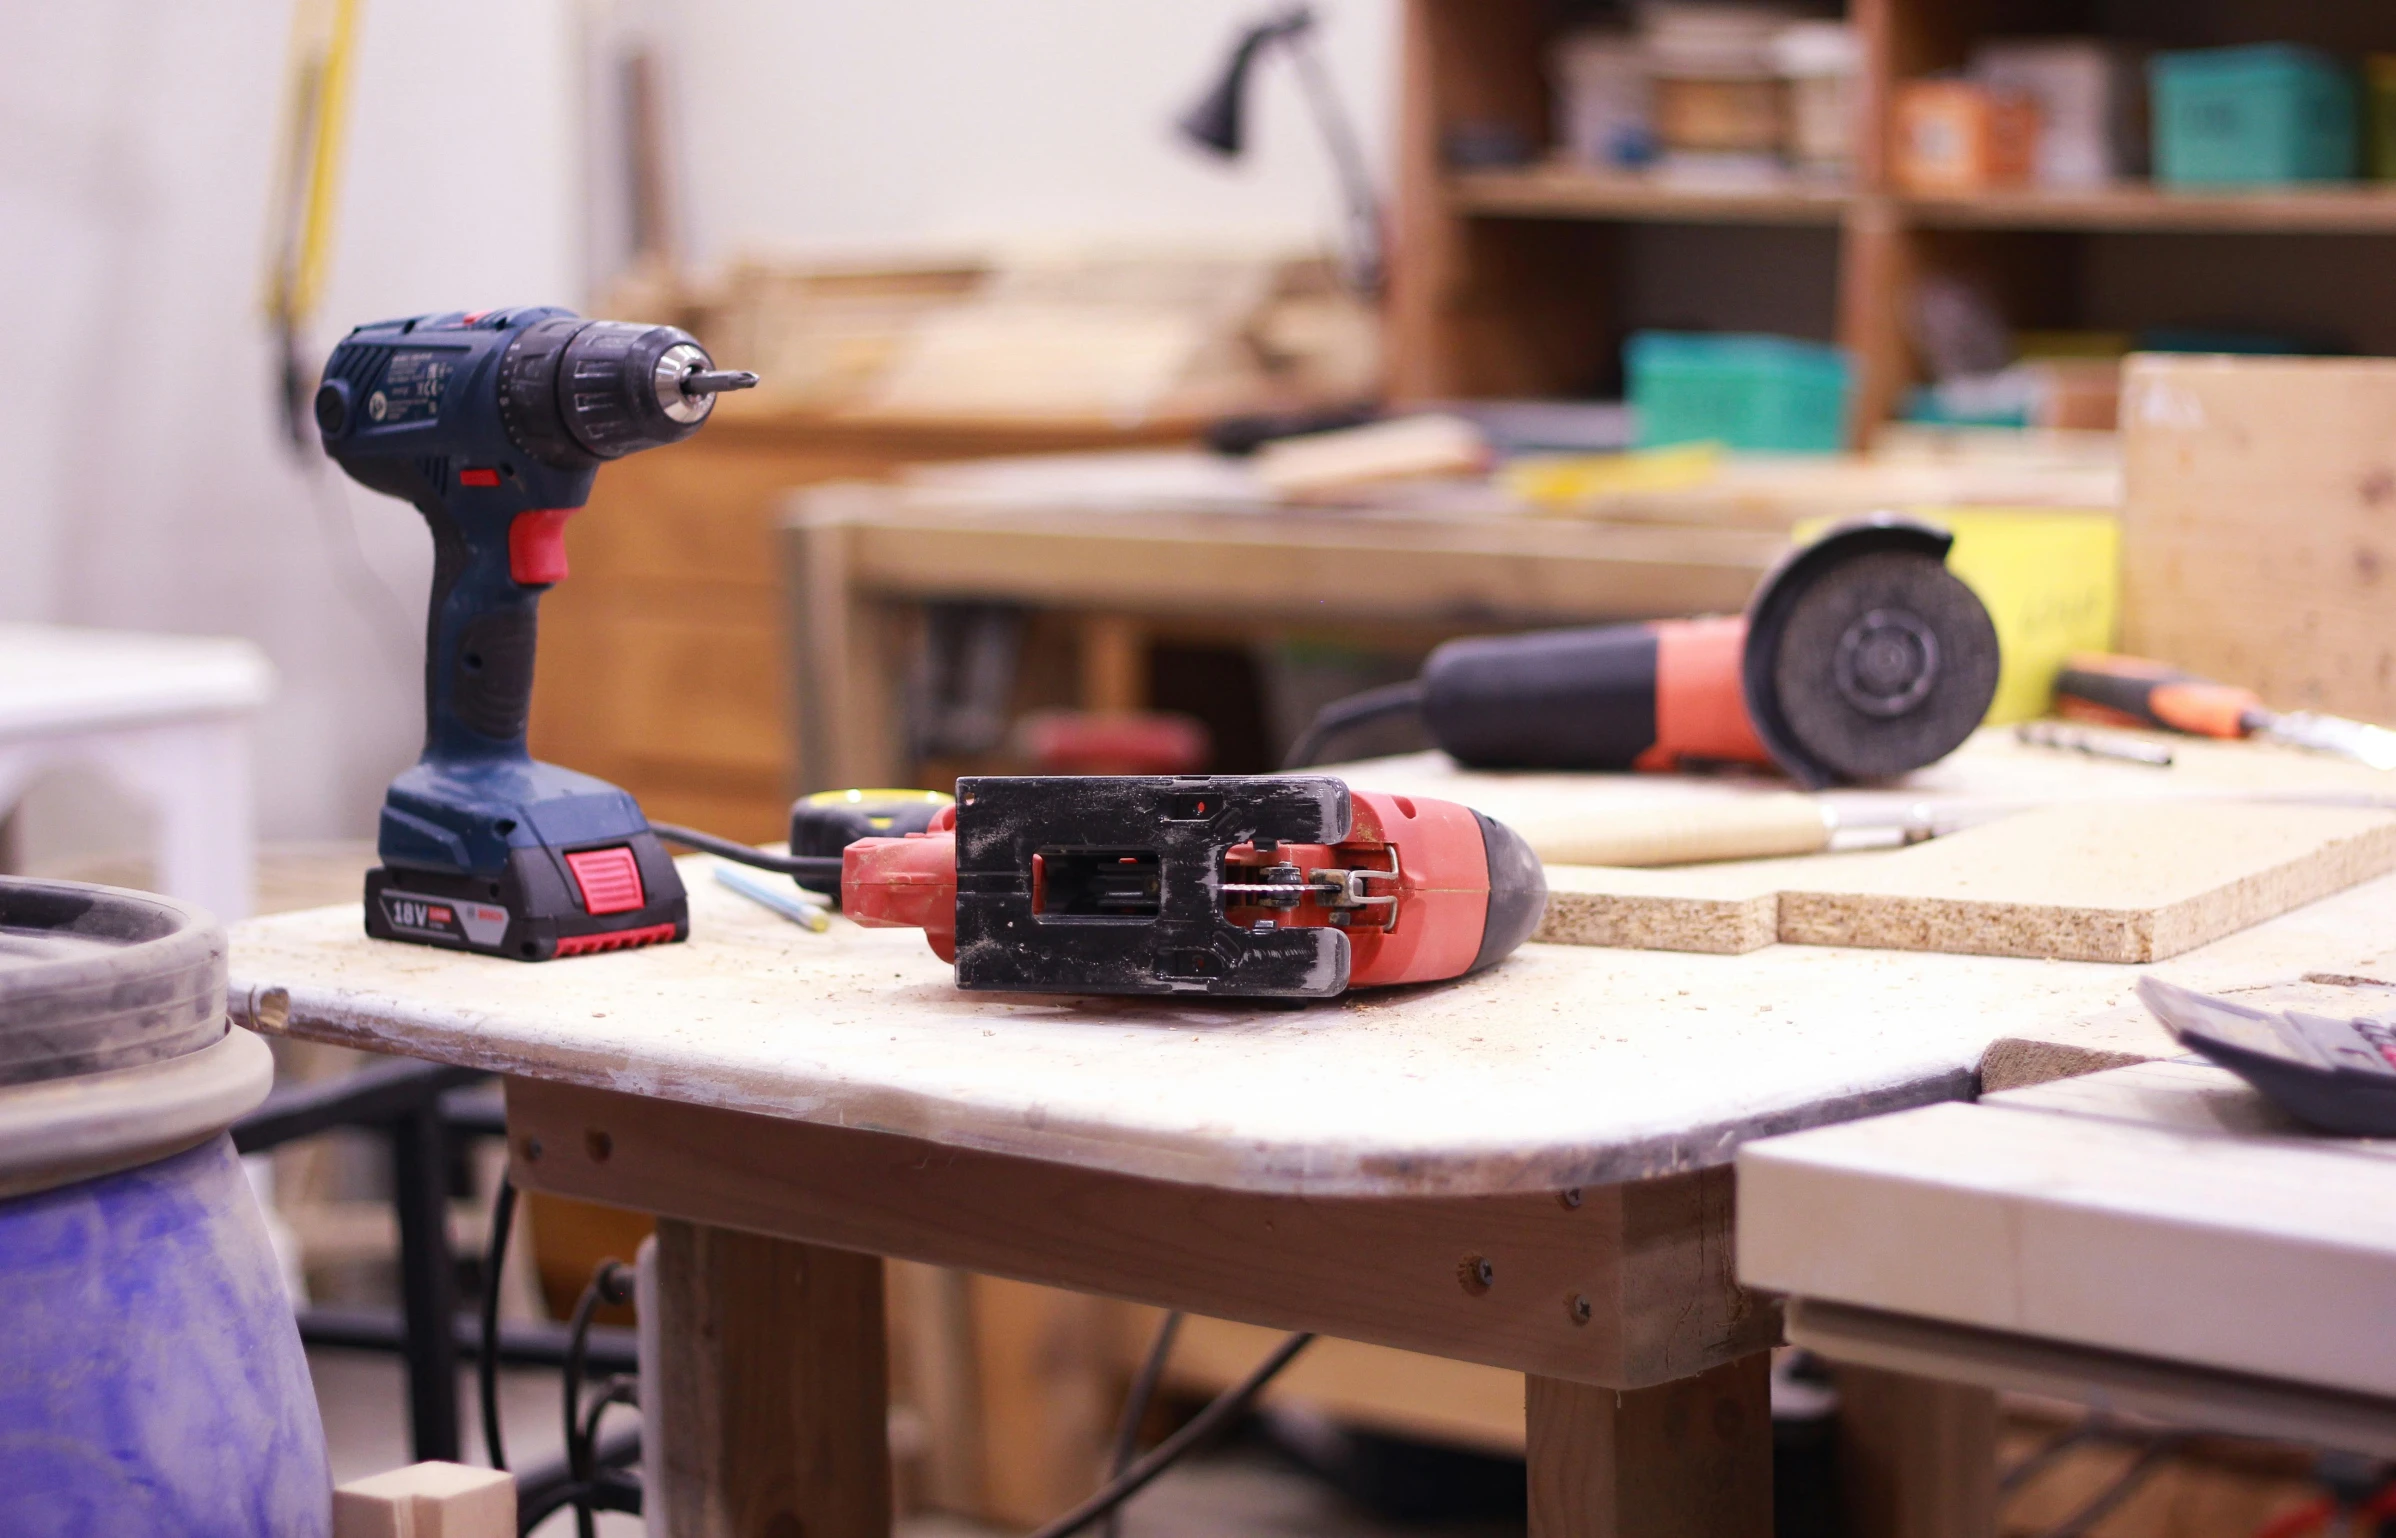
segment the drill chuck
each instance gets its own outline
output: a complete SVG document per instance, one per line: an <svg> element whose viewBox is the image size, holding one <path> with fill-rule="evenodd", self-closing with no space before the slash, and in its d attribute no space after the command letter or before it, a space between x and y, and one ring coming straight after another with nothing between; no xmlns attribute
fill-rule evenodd
<svg viewBox="0 0 2396 1538"><path fill-rule="evenodd" d="M693 433L711 412L717 392L754 386L755 374L714 370L712 359L690 334L673 327L558 317L523 328L501 361L500 413L510 438L527 453L559 467L576 467L679 441Z"/></svg>

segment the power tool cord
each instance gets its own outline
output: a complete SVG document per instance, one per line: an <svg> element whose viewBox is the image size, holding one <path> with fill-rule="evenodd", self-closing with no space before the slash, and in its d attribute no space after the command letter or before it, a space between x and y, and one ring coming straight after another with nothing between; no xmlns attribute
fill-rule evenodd
<svg viewBox="0 0 2396 1538"><path fill-rule="evenodd" d="M841 879L842 859L838 856L789 856L772 854L738 842L677 825L651 821L650 827L661 839L753 867L794 877L806 883L829 883L836 889Z"/></svg>
<svg viewBox="0 0 2396 1538"><path fill-rule="evenodd" d="M1245 1412L1258 1394L1315 1338L1312 1332L1299 1332L1286 1337L1274 1352L1237 1384L1221 1393L1187 1424L1115 1476L1081 1504L1031 1534L1027 1538L1067 1538L1115 1510L1196 1447L1204 1443Z"/></svg>
<svg viewBox="0 0 2396 1538"><path fill-rule="evenodd" d="M600 1305L632 1303L635 1294L634 1269L609 1258L601 1263L583 1292L572 1315L563 1379L563 1427L578 1538L595 1538L595 1511L615 1504L603 1498L611 1494L597 1464L594 1445L599 1416L609 1404L634 1402L635 1394L630 1378L610 1378L593 1404L583 1405L583 1390L588 1334L594 1313Z"/></svg>
<svg viewBox="0 0 2396 1538"><path fill-rule="evenodd" d="M508 1470L503 1444L498 1402L497 1351L501 1274L509 1241L517 1195L511 1181L501 1179L495 1195L481 1281L480 1314L481 1331L476 1362L478 1398L485 1444L491 1468L502 1471Z"/></svg>
<svg viewBox="0 0 2396 1538"><path fill-rule="evenodd" d="M1411 680L1362 692L1325 705L1294 742L1283 762L1285 771L1309 767L1321 758L1325 747L1337 737L1371 721L1420 711L1424 696L1420 680Z"/></svg>
<svg viewBox="0 0 2396 1538"><path fill-rule="evenodd" d="M1122 1475L1137 1455L1138 1435L1154 1397L1183 1318L1178 1310L1165 1314L1150 1349L1129 1391L1119 1420L1108 1472L1111 1478ZM1103 1538L1120 1538L1120 1508L1107 1512L1102 1528Z"/></svg>

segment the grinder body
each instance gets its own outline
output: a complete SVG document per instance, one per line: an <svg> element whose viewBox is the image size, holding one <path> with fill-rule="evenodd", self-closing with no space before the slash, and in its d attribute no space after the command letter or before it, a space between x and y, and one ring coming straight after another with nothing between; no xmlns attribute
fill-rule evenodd
<svg viewBox="0 0 2396 1538"><path fill-rule="evenodd" d="M1432 738L1461 762L1482 767L1562 767L1613 770L1668 770L1696 760L1772 764L1745 708L1739 666L1748 630L1744 616L1711 617L1554 630L1454 641L1436 649L1423 671L1422 715Z"/></svg>
<svg viewBox="0 0 2396 1538"><path fill-rule="evenodd" d="M366 925L371 935L533 960L687 937L687 901L671 861L631 796L610 783L530 758L526 741L540 596L566 575L563 525L586 500L604 460L687 435L707 413L679 398L679 380L708 361L693 339L671 328L585 320L561 308L530 308L418 317L356 328L332 351L314 405L326 452L361 484L412 503L427 522L436 551L424 663L425 735L421 759L391 783L379 822L380 867L366 877Z"/></svg>
<svg viewBox="0 0 2396 1538"><path fill-rule="evenodd" d="M1665 770L1700 761L1777 767L1809 788L1897 775L1944 757L1979 724L1995 694L1999 658L1993 624L1976 596L1943 566L1953 536L1915 520L1881 516L1845 524L1788 556L1765 580L1745 615L1544 631L1452 641L1433 651L1421 675L1421 715L1433 740L1462 764L1480 769Z"/></svg>

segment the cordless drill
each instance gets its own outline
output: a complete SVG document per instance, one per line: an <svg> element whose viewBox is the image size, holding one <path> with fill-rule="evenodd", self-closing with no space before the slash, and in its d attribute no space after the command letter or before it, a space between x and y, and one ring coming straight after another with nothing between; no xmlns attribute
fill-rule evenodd
<svg viewBox="0 0 2396 1538"><path fill-rule="evenodd" d="M535 961L686 938L687 898L672 863L631 795L599 779L531 759L525 746L540 595L567 575L562 528L588 498L600 463L688 437L708 418L718 392L754 386L755 374L720 371L691 335L671 327L585 319L557 307L424 316L357 327L331 353L313 407L327 453L364 486L412 502L431 527L435 554L425 665L426 737L421 759L389 786L378 829L380 865L365 877L366 930L371 935Z"/></svg>

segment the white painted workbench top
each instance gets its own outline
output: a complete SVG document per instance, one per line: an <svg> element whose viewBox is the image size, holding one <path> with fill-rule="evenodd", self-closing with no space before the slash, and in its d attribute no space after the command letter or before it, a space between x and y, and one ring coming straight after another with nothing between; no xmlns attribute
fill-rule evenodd
<svg viewBox="0 0 2396 1538"><path fill-rule="evenodd" d="M1101 1169L1254 1191L1360 1195L1470 1194L1565 1188L1724 1162L1744 1139L1968 1093L1981 1054L1999 1038L2027 1038L2158 1056L2177 1051L2131 998L2138 967L1788 946L1729 956L1531 945L1491 972L1455 984L1369 992L1303 1010L961 993L915 931L804 931L721 888L698 857L685 862L694 938L684 944L531 965L366 939L354 905L252 920L233 931L236 1018L299 1037ZM2228 988L2315 971L2386 973L2396 878L2381 879L2154 967L2195 987Z"/></svg>

